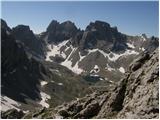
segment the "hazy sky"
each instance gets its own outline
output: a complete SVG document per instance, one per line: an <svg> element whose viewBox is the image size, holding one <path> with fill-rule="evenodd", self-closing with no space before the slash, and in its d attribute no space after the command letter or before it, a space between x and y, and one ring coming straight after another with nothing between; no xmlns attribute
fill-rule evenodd
<svg viewBox="0 0 160 120"><path fill-rule="evenodd" d="M158 36L159 21L158 18L158 2L150 2L152 1L144 2L114 2L116 1L110 2L84 2L80 1L82 2L2 2L2 15L1 17L7 22L10 27L13 27L19 24L22 24L29 25L32 30L36 33L39 33L46 30L47 27L53 18L54 19L60 22L63 22L67 20L70 20L74 22L76 26L82 28L80 29L85 29L86 27L91 21L100 20L108 22L112 26L117 26L120 32L125 33L131 35L139 35L143 33L145 33L149 36L153 35Z"/></svg>

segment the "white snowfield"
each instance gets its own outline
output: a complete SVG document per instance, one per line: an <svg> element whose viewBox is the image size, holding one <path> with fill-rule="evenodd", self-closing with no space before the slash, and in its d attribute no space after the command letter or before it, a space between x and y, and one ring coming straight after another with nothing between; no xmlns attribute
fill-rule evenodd
<svg viewBox="0 0 160 120"><path fill-rule="evenodd" d="M76 62L74 66L72 66L72 61L73 59L71 58L72 54L74 54L78 48L74 48L72 45L68 46L66 45L69 40L66 40L57 45L48 45L48 47L50 50L51 51L47 52L46 59L46 61L53 61L50 58L50 56L60 55L61 56L66 59L64 60L66 61L64 61L60 64L62 65L73 71L73 72L77 74L80 74L85 71L83 69L79 67L79 63L86 57L90 54L94 52L99 51L104 57L109 59L109 60L114 62L120 58L120 57L125 56L131 55L133 54L137 55L140 53L133 50L128 50L128 49L123 53L119 54L111 52L109 53L105 53L103 50L97 49L88 50L88 54L84 56L81 56L80 51L79 54L80 59ZM61 47L63 47L64 46L66 47L64 51L65 51L68 49L71 49L71 51L69 55L67 57L66 54L62 52L60 52ZM133 44L127 43L128 46L132 48L136 48L135 47ZM110 71L115 70L110 67L108 67L109 72ZM122 70L121 71L122 73Z"/></svg>
<svg viewBox="0 0 160 120"><path fill-rule="evenodd" d="M76 63L73 67L72 64L72 59L70 59L71 55L78 49L76 48L72 48L72 50L70 54L66 59L65 61L60 64L64 66L65 66L71 70L75 73L77 74L81 74L83 71L83 69L79 68L78 64L80 61L81 60L84 58L81 56L80 55L80 60L76 62Z"/></svg>
<svg viewBox="0 0 160 120"><path fill-rule="evenodd" d="M41 98L42 100L38 103L40 104L44 107L49 108L49 104L46 102L49 98L50 99L52 98L47 94L43 92L40 92Z"/></svg>
<svg viewBox="0 0 160 120"><path fill-rule="evenodd" d="M70 40L66 40L57 45L52 44L48 45L48 47L50 51L48 51L46 57L46 61L51 61L51 62L53 61L49 58L52 56L54 57L55 55L59 55L63 57L64 58L66 58L66 56L64 52L62 51L61 53L60 50L61 47L66 45L66 43Z"/></svg>
<svg viewBox="0 0 160 120"><path fill-rule="evenodd" d="M126 50L125 52L121 54L117 54L112 52L111 54L113 54L113 57L112 58L108 56L109 60L114 61L118 60L118 59L123 56L134 55L132 54L138 55L139 53L134 50Z"/></svg>
<svg viewBox="0 0 160 120"><path fill-rule="evenodd" d="M119 70L121 73L125 73L125 69L122 67L120 67Z"/></svg>
<svg viewBox="0 0 160 120"><path fill-rule="evenodd" d="M100 53L104 55L104 57L106 57L111 61L115 61L119 59L120 57L134 54L138 55L139 53L134 50L129 50L127 49L124 53L120 54L115 53L111 52L109 54L104 52L104 51L97 49L91 49L93 50L88 50L89 52L89 54L94 52L99 51ZM111 57L112 56L114 57Z"/></svg>
<svg viewBox="0 0 160 120"><path fill-rule="evenodd" d="M50 99L52 98L47 94L41 91L40 93L41 97L42 100L38 103L40 104L44 107L49 108L49 104L46 102L49 98ZM47 84L49 83L46 81L41 81L40 83L42 87Z"/></svg>
<svg viewBox="0 0 160 120"><path fill-rule="evenodd" d="M20 104L14 100L6 96L1 96L1 109L0 107L1 111L6 111L10 109L15 109L19 111L21 110L18 108L21 104Z"/></svg>

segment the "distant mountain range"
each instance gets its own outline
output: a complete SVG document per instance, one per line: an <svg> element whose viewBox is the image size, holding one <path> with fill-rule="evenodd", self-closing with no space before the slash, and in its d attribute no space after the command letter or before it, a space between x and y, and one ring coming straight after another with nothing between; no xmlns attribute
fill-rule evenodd
<svg viewBox="0 0 160 120"><path fill-rule="evenodd" d="M35 35L28 25L19 25L11 29L4 20L1 20L1 36L2 55L1 59L2 71L2 82L1 84L2 94L1 98L2 102L2 112L13 108L24 112L33 111L42 107L51 108L74 99L79 98L96 91L110 90L120 82L120 79L124 77L126 72L130 70L130 64L137 58L146 54L151 55L159 46L159 38L153 36L149 38L144 34L140 36L130 36L119 32L117 27L111 27L108 23L100 21L91 22L86 28L85 30L78 29L72 21L68 21L60 23L55 20L51 21L45 32ZM129 90L131 87L127 87ZM82 116L77 118L83 118Z"/></svg>

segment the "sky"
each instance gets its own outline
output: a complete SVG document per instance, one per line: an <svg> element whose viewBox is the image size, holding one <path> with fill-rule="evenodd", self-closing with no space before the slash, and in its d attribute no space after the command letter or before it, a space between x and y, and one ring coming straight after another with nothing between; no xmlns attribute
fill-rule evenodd
<svg viewBox="0 0 160 120"><path fill-rule="evenodd" d="M137 1L130 2L124 1L126 2L104 1L99 2L94 1L90 2L83 1L79 2L61 2L55 2L51 1L45 2L19 2L13 2L9 1L11 2L2 2L1 5L1 18L4 19L11 28L16 26L19 24L29 25L31 30L35 33L39 33L45 31L47 27L52 20L56 20L60 22L61 23L65 21L69 20L75 23L75 24L78 28L85 29L87 25L91 22L95 22L93 21L98 20L104 21L108 23L112 26L117 26L119 31L126 34L131 35L140 35L143 33L147 34L147 36L158 36L159 32L159 10L158 1L147 1L143 2Z"/></svg>

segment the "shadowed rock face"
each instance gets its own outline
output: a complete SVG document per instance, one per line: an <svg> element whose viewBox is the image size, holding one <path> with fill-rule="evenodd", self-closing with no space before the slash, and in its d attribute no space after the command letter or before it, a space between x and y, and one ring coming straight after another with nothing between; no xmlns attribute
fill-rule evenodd
<svg viewBox="0 0 160 120"><path fill-rule="evenodd" d="M67 40L71 38L76 34L78 30L74 24L75 23L70 22L72 21L67 21L60 24L60 23L54 20L52 20L52 21L47 28L47 30L42 37L44 40L50 43L56 43L56 44L65 40Z"/></svg>
<svg viewBox="0 0 160 120"><path fill-rule="evenodd" d="M86 49L87 49L91 46L93 48L98 48L103 50L110 49L112 51L118 51L125 50L125 49L127 45L125 44L126 40L126 36L122 34L119 32L118 31L116 27L112 28L108 23L100 21L96 21L93 23L91 23L87 26L83 36L82 41L84 41L85 42L80 44L83 44L83 48ZM100 42L101 42L104 41L103 44L100 44ZM111 47L109 49L109 46L113 46Z"/></svg>
<svg viewBox="0 0 160 120"><path fill-rule="evenodd" d="M130 66L130 70L125 73L125 77L116 85L114 84L110 90L95 92L86 96L82 98L80 98L71 102L57 107L53 110L54 109L48 109L43 112L44 117L42 117L40 113L37 117L37 118L55 118L58 116L62 118L85 118L83 119L92 118L104 118L129 118L127 119L141 118L145 119L158 118L159 116L159 89L158 85L159 81L159 56L158 49L156 49L153 53L149 54L150 53L145 53L131 64ZM137 64L137 62L141 62L141 66L136 69L132 69L133 66ZM30 112L27 116L29 116Z"/></svg>
<svg viewBox="0 0 160 120"><path fill-rule="evenodd" d="M45 48L43 43L42 40L37 38L32 31L33 30L30 30L29 26L23 25L19 25L15 27L12 30L12 34L18 42L21 42L24 46L25 49L29 52L35 55L35 56L39 56L44 57L44 52L45 54L44 48Z"/></svg>
<svg viewBox="0 0 160 120"><path fill-rule="evenodd" d="M1 20L1 29L6 30L4 31L9 31L10 33L11 29L7 26L7 24L2 18Z"/></svg>
<svg viewBox="0 0 160 120"><path fill-rule="evenodd" d="M2 54L1 60L2 68L2 95L6 95L18 101L22 101L25 102L24 99L25 98L23 95L27 96L28 98L35 99L39 98L37 84L39 84L39 79L42 78L40 72L43 66L38 62L30 56L26 54L22 44L21 43L17 43L14 37L10 32L6 31L9 27L7 25L6 27L2 27L1 30L2 40L1 38L2 48L1 46Z"/></svg>

